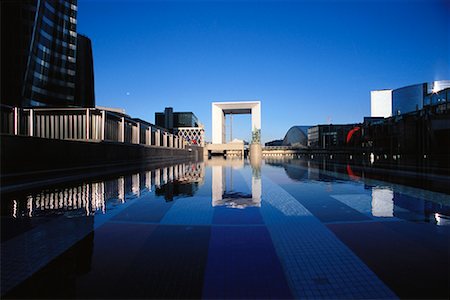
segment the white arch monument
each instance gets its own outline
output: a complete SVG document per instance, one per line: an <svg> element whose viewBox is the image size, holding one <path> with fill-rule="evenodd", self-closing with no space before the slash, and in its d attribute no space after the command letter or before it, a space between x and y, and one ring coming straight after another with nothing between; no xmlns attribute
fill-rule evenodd
<svg viewBox="0 0 450 300"><path fill-rule="evenodd" d="M212 102L212 144L226 144L225 133L225 116L228 114L251 114L251 120L252 132L256 131L260 132L261 128L261 101L251 101L245 102Z"/></svg>

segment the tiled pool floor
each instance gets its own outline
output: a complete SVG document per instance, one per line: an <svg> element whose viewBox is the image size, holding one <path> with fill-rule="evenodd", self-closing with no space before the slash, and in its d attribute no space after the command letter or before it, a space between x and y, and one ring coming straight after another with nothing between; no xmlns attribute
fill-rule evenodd
<svg viewBox="0 0 450 300"><path fill-rule="evenodd" d="M2 298L133 298L282 299L288 298L339 299L449 298L450 228L448 223L450 196L426 191L416 197L387 183L374 186L330 173L320 176L320 169L295 165L252 167L245 163L208 161L204 163L178 165L137 174L121 175L115 180L68 186L66 190L54 190L50 187L21 198L16 195L6 195L2 207L2 237L1 276Z"/></svg>

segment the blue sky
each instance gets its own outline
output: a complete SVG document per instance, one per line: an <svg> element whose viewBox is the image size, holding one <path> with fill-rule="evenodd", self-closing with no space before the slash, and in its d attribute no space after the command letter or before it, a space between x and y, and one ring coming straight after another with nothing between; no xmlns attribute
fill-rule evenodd
<svg viewBox="0 0 450 300"><path fill-rule="evenodd" d="M310 125L326 123L348 123L359 122L370 113L370 90L397 87L440 79L450 79L450 5L448 1L273 1L194 1L143 1L79 0L77 31L90 37L93 45L96 99L97 105L124 108L129 115L153 122L155 111L163 111L165 106L172 106L175 111L193 111L205 126L209 141L211 126L211 101L262 100L262 142L283 137L291 125ZM250 140L250 116L234 116L233 137Z"/></svg>

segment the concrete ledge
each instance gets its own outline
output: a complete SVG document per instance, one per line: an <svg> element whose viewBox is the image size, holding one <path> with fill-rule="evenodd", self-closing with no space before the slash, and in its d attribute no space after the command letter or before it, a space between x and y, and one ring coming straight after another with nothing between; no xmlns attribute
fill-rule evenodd
<svg viewBox="0 0 450 300"><path fill-rule="evenodd" d="M28 179L38 180L50 174L74 173L96 169L123 167L127 166L177 160L194 160L201 156L198 152L203 149L198 147L187 149L177 149L173 148L99 141L87 141L61 140L22 136L1 135L1 172L2 190L4 185Z"/></svg>
<svg viewBox="0 0 450 300"><path fill-rule="evenodd" d="M244 144L242 143L228 143L224 144L209 144L206 146L207 150L207 154L211 153L212 154L235 154L239 156L244 156Z"/></svg>

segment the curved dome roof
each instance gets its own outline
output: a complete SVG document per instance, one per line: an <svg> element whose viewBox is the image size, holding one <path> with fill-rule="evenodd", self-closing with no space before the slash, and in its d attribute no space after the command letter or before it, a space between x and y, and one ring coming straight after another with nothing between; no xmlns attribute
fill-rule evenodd
<svg viewBox="0 0 450 300"><path fill-rule="evenodd" d="M307 146L307 130L310 126L292 126L287 132L284 138L282 145L285 146L291 146L295 147L306 148Z"/></svg>

